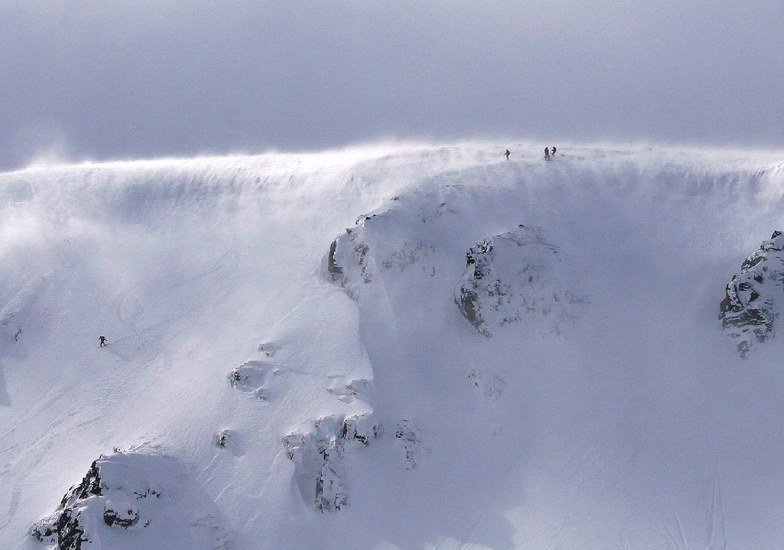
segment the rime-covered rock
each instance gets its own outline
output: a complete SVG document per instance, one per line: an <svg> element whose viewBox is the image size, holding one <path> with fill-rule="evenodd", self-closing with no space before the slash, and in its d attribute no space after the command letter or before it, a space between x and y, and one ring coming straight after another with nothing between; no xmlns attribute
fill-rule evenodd
<svg viewBox="0 0 784 550"><path fill-rule="evenodd" d="M404 201L397 198L393 207L370 215L361 216L356 222L356 226L348 229L331 242L326 261L326 271L329 278L343 287L349 296L358 301L364 286L374 282L381 276L387 273L399 275L412 270L427 277L435 276L435 265L430 261L435 252L435 246L429 237L435 222L448 214L455 214L444 201L431 206L431 201L425 201L426 207L420 205L413 207L410 200Z"/></svg>
<svg viewBox="0 0 784 550"><path fill-rule="evenodd" d="M750 256L742 263L740 271L732 277L725 290L725 297L720 304L719 318L725 331L733 338L737 340L737 348L742 357L746 356L755 342L760 343L775 336L775 321L779 314L779 308L784 298L784 234L780 231L775 231L770 239L762 243L759 250Z"/></svg>
<svg viewBox="0 0 784 550"><path fill-rule="evenodd" d="M314 429L307 432L292 432L284 437L283 442L288 457L296 463L295 478L305 502L313 502L317 510L324 512L336 512L349 503L347 476L343 459L347 443L365 446L381 434L381 426L374 414L369 412L364 414L346 416L332 415L321 417L314 422Z"/></svg>
<svg viewBox="0 0 784 550"><path fill-rule="evenodd" d="M454 293L454 300L460 312L481 334L490 337L497 327L526 320L533 322L541 318L549 330L560 334L565 323L573 318L572 308L582 300L567 290L559 278L559 248L553 244L546 242L538 229L520 225L516 230L486 238L472 246L466 254L466 265L464 273Z"/></svg>
<svg viewBox="0 0 784 550"><path fill-rule="evenodd" d="M381 425L375 415L371 413L355 415L346 417L343 422L343 428L342 439L346 442L358 444L362 446L367 446L372 439L376 439L381 433L382 429Z"/></svg>
<svg viewBox="0 0 784 550"><path fill-rule="evenodd" d="M93 462L82 481L67 491L56 511L35 523L30 530L31 537L47 545L55 545L60 550L76 550L94 548L106 548L125 531L134 531L134 539L127 539L142 548L161 540L198 542L206 547L219 547L223 542L223 527L216 522L213 503L193 483L189 483L177 461L151 448L139 448L129 451L117 451L108 455L103 455Z"/></svg>
<svg viewBox="0 0 784 550"><path fill-rule="evenodd" d="M370 246L363 239L364 227L352 229L347 229L345 233L331 242L328 260L328 271L333 281L337 282L344 287L351 297L358 300L358 288L361 284L371 282L373 278L372 272L368 265Z"/></svg>

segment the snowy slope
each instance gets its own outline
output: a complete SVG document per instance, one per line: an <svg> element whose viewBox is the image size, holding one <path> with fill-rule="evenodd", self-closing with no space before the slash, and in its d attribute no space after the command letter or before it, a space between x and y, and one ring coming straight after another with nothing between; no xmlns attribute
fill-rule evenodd
<svg viewBox="0 0 784 550"><path fill-rule="evenodd" d="M509 162L502 155L506 144L464 143L439 146L380 146L328 152L44 167L0 175L0 491L0 547L46 548L29 534L56 524L65 509L81 518L87 548L313 548L782 547L784 501L781 343L769 338L742 358L718 317L726 286L751 254L783 224L784 153L563 145L556 160L544 163L535 144L514 144ZM110 345L98 348L101 333Z"/></svg>

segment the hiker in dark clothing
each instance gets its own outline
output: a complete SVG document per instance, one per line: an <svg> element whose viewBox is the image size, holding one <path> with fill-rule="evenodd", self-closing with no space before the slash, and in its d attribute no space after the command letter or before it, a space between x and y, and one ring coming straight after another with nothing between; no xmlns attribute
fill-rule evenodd
<svg viewBox="0 0 784 550"><path fill-rule="evenodd" d="M107 340L105 336L101 335L100 337L99 335L99 347L103 347L107 345Z"/></svg>
<svg viewBox="0 0 784 550"><path fill-rule="evenodd" d="M547 147L545 147L544 152L545 160L550 160L550 155L549 148Z"/></svg>
<svg viewBox="0 0 784 550"><path fill-rule="evenodd" d="M556 148L554 145L552 148L552 154L551 152L552 157L554 157L556 153Z"/></svg>
<svg viewBox="0 0 784 550"><path fill-rule="evenodd" d="M509 149L506 149L505 154L506 159L509 160L510 153Z"/></svg>

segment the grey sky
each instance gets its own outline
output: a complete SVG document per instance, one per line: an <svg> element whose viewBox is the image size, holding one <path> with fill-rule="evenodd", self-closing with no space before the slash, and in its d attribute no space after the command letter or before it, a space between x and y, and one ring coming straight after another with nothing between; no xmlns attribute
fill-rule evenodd
<svg viewBox="0 0 784 550"><path fill-rule="evenodd" d="M455 139L477 137L588 140L598 139L768 146L784 146L784 1L765 1L491 1L358 0L350 1L174 1L17 0L0 2L0 170L19 166L51 151L78 160L284 149L313 149L382 138Z"/></svg>

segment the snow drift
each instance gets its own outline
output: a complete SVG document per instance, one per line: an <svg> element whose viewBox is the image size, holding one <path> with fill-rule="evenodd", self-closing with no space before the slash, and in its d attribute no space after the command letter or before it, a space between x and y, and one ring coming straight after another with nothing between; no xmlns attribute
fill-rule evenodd
<svg viewBox="0 0 784 550"><path fill-rule="evenodd" d="M780 152L563 145L556 160L543 162L535 144L514 143L510 161L502 156L507 144L465 143L439 146L381 146L320 153L150 161L37 168L0 175L0 540L4 548L304 548L780 547L784 542L780 518L784 505L781 343L772 336L784 291L779 270L752 272L777 263L782 220L784 165ZM109 346L98 348L98 335L107 335Z"/></svg>

